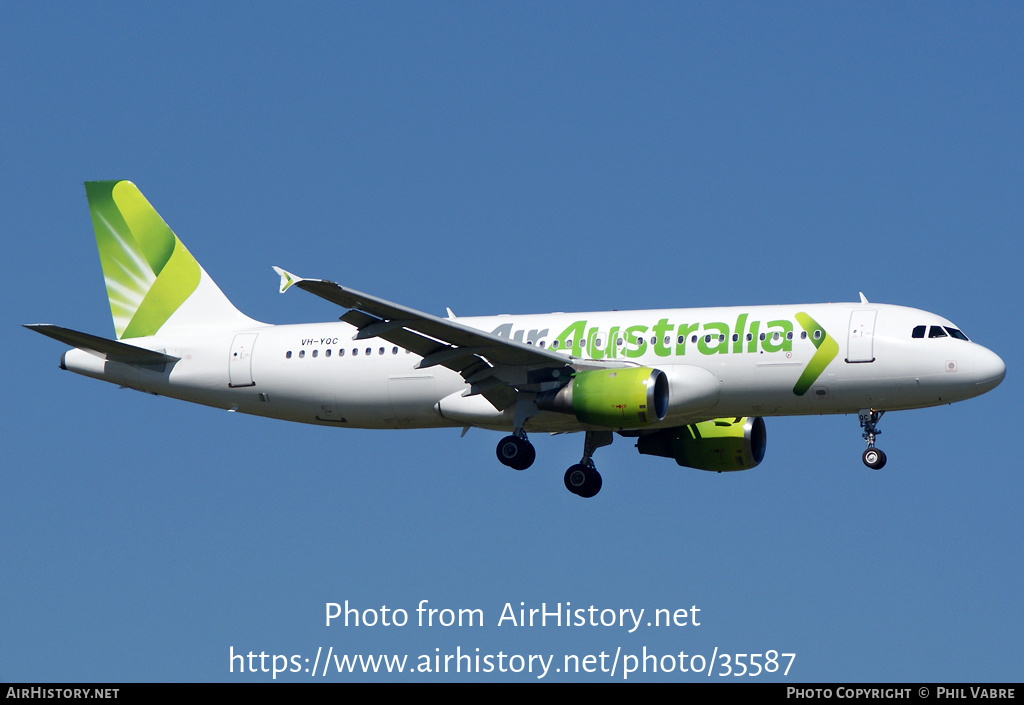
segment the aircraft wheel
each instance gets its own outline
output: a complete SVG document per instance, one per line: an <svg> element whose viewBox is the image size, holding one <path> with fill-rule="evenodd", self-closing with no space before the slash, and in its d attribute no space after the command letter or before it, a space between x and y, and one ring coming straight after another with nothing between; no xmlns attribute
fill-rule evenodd
<svg viewBox="0 0 1024 705"><path fill-rule="evenodd" d="M501 463L516 470L524 470L532 465L536 456L535 448L528 440L511 435L502 439L498 444L496 450L497 457Z"/></svg>
<svg viewBox="0 0 1024 705"><path fill-rule="evenodd" d="M886 463L887 458L884 452L876 448L871 447L865 450L862 456L862 460L867 467L877 470L882 468Z"/></svg>
<svg viewBox="0 0 1024 705"><path fill-rule="evenodd" d="M600 490L603 484L602 476L595 468L582 464L577 464L568 468L564 476L564 484L569 491L581 497L590 498L596 495Z"/></svg>

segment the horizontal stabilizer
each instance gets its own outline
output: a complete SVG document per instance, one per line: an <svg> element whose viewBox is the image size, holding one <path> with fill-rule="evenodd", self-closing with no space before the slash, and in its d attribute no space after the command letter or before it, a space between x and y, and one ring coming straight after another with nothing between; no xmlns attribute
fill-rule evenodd
<svg viewBox="0 0 1024 705"><path fill-rule="evenodd" d="M50 324L26 324L24 327L69 345L103 357L109 360L136 365L157 365L177 362L179 358L132 345L73 330Z"/></svg>

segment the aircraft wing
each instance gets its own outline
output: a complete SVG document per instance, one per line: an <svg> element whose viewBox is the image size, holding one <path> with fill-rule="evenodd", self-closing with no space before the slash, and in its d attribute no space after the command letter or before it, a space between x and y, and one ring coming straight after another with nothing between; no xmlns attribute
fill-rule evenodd
<svg viewBox="0 0 1024 705"><path fill-rule="evenodd" d="M349 310L339 319L359 329L355 340L377 337L410 350L423 358L418 365L420 369L440 365L458 372L471 384L470 394L482 394L500 411L515 403L516 390L545 384L559 386L569 380L573 371L571 363L586 363L582 360L499 336L464 325L456 320L442 318L344 287L330 281L298 277L278 267L273 268L281 277L281 292L296 286Z"/></svg>

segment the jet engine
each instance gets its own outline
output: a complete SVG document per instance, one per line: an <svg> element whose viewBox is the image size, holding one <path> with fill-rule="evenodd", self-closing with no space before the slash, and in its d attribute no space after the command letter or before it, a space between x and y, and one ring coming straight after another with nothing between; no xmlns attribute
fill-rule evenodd
<svg viewBox="0 0 1024 705"><path fill-rule="evenodd" d="M589 370L576 373L571 382L558 390L539 395L536 402L538 409L576 415L577 419L584 423L615 429L635 428L658 422L665 418L669 404L669 382L664 372L648 367L636 367L607 370Z"/></svg>
<svg viewBox="0 0 1024 705"><path fill-rule="evenodd" d="M709 421L661 430L638 437L636 446L639 453L674 458L680 466L716 472L745 470L757 466L763 459L766 448L766 429L762 417L743 417L714 419Z"/></svg>

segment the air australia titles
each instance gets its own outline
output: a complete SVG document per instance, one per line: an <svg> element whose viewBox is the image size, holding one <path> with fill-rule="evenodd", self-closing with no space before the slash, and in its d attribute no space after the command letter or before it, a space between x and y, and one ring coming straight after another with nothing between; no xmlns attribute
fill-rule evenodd
<svg viewBox="0 0 1024 705"><path fill-rule="evenodd" d="M652 325L638 324L596 325L585 319L572 322L551 341L550 346L554 350L566 349L591 359L640 358L651 352L658 357L683 356L693 351L705 355L791 351L794 337L794 321L782 318L768 321L750 320L749 313L740 313L734 323L715 321L691 323L677 323L665 316ZM550 330L514 330L514 323L504 323L491 332L499 336L534 344L548 336ZM812 341L821 340L827 333L804 312L793 317Z"/></svg>
<svg viewBox="0 0 1024 705"><path fill-rule="evenodd" d="M795 312L791 317L764 321L752 319L748 312L738 313L735 323L720 321L678 323L665 316L652 325L624 323L617 325L594 325L586 319L574 321L550 341L550 349L568 351L573 355L594 360L621 358L642 358L652 353L657 358L682 357L695 354L705 356L762 353L792 353L794 338L809 341L815 351L793 388L794 395L803 396L838 353L840 348L834 338L806 312ZM544 345L550 330L514 330L514 323L504 323L493 330L492 334L523 342ZM797 327L803 330L798 334L794 334Z"/></svg>

